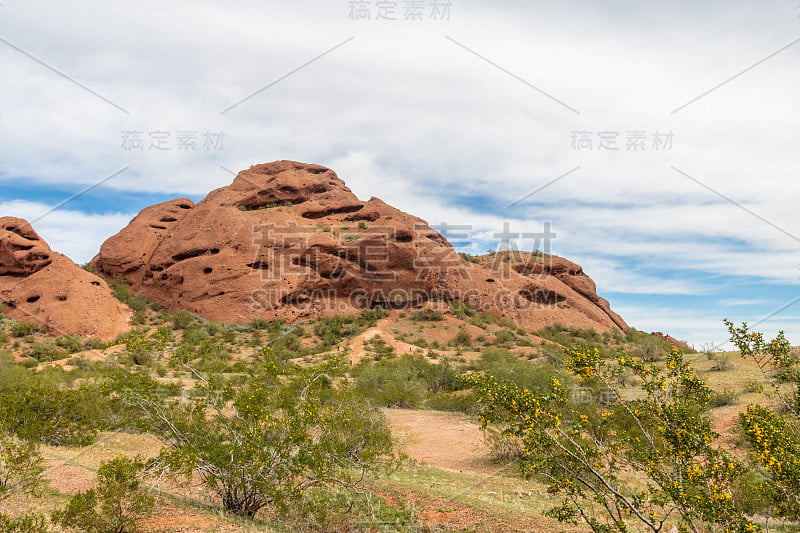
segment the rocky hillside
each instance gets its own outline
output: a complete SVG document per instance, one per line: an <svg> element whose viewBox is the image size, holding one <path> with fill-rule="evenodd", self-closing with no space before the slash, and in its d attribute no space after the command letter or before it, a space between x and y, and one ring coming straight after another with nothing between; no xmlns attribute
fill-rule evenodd
<svg viewBox="0 0 800 533"><path fill-rule="evenodd" d="M123 277L131 286L133 291L169 309L187 309L213 321L232 322L259 317L292 321L333 313L347 313L378 305L393 308L418 307L436 299L466 301L476 308L514 321L522 327L536 329L556 323L605 331L627 325L596 292L594 282L575 264L558 257L539 254L504 253L472 260L460 257L447 240L423 220L403 212L374 197L365 202L358 199L332 170L321 166L286 161L258 165L239 173L231 185L215 190L198 204L182 198L145 208L122 232L108 239L92 262L98 273L110 278Z"/></svg>
<svg viewBox="0 0 800 533"><path fill-rule="evenodd" d="M79 334L107 339L129 329L129 320L132 314L131 310L114 298L108 285L104 280L80 268L64 255L53 252L25 220L12 217L1 217L0 222L0 300L4 306L4 313L16 321L33 321L44 327L53 335Z"/></svg>

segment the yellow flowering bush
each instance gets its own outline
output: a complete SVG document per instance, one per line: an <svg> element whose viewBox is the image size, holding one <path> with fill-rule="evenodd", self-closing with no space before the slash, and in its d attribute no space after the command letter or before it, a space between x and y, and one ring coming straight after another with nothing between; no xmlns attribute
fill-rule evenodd
<svg viewBox="0 0 800 533"><path fill-rule="evenodd" d="M763 333L750 330L746 323L738 327L726 320L731 340L739 349L743 357L749 358L756 363L774 392L780 405L778 410L760 405L750 405L740 416L741 430L750 447L754 470L760 468L763 473L757 483L755 498L759 503L759 511L763 514L791 520L800 520L800 405L798 360L783 332L770 341L764 339Z"/></svg>
<svg viewBox="0 0 800 533"><path fill-rule="evenodd" d="M717 436L706 413L712 392L693 372L680 350L674 349L665 356L663 363L646 363L638 358L621 356L603 359L595 348L571 348L566 350L564 364L568 375L562 379L554 378L548 391L526 391L507 381L499 381L490 375L472 374L464 378L475 390L483 409L481 416L484 426L494 425L523 443L521 466L523 473L545 481L551 494L564 497L561 504L546 513L563 522L577 523L583 521L597 532L630 531L634 523L656 533L674 525L687 531L754 531L759 529L733 502L734 488L743 471L743 464L713 442ZM642 381L643 395L628 399L614 384L614 377L621 368L628 369ZM571 391L561 383L571 377L577 378L578 388ZM600 394L606 395L603 401L585 401Z"/></svg>

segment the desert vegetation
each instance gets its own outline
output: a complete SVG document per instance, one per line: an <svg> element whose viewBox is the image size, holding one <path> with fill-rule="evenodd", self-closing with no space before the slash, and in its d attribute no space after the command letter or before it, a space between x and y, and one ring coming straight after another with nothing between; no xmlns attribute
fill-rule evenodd
<svg viewBox="0 0 800 533"><path fill-rule="evenodd" d="M800 520L800 433L798 429L797 354L782 335L770 340L742 325L726 324L738 351L726 354L682 351L662 339L633 330L601 333L556 325L533 333L455 301L429 309L389 312L379 307L354 315L334 315L297 323L256 319L244 324L217 324L183 311L168 313L144 300L136 328L109 342L75 336L51 337L33 324L0 320L0 527L4 532L85 531L106 532L171 531L162 517L178 511L202 517L207 530L256 531L436 530L715 531L792 531ZM478 466L468 471L427 466L402 452L408 448L393 425L402 413L423 413L484 430ZM83 487L65 490L53 472L70 466L91 474ZM430 450L448 447L447 441L416 444ZM117 285L117 296L128 300L132 295ZM144 438L132 450L123 443Z"/></svg>

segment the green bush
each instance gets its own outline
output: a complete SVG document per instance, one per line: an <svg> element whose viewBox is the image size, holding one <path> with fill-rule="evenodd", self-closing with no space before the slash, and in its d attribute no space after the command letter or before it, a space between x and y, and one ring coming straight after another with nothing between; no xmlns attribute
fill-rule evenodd
<svg viewBox="0 0 800 533"><path fill-rule="evenodd" d="M426 395L442 391L451 392L460 388L456 372L446 360L439 364L431 363L419 354L406 354L398 358L384 360L372 363L363 363L354 369L356 392L382 406L391 407L418 407L422 405Z"/></svg>
<svg viewBox="0 0 800 533"><path fill-rule="evenodd" d="M346 389L335 388L332 384L334 375L340 375L339 362L334 361L320 367L308 368L289 367L284 371L265 363L263 373L253 376L242 388L235 388L216 379L209 379L198 386L198 399L188 406L175 403L166 408L151 402L142 402L140 407L150 413L157 432L167 444L154 465L164 472L181 478L198 479L217 496L219 503L227 510L243 516L252 516L265 508L275 512L300 515L313 510L308 501L315 487L326 487L359 490L364 470L371 469L391 448L391 439L381 414Z"/></svg>
<svg viewBox="0 0 800 533"><path fill-rule="evenodd" d="M479 257L474 256L467 253L462 252L458 254L460 255L459 256L466 261L473 263L479 263L480 261Z"/></svg>
<svg viewBox="0 0 800 533"><path fill-rule="evenodd" d="M460 319L465 320L476 315L475 309L468 304L462 301L458 300L453 300L449 305L450 312L455 316Z"/></svg>
<svg viewBox="0 0 800 533"><path fill-rule="evenodd" d="M365 309L359 316L345 315L336 315L321 318L314 326L314 334L320 338L321 348L325 349L337 344L342 340L357 335L369 327L373 327L379 320L387 315L386 311L382 306L370 309Z"/></svg>
<svg viewBox="0 0 800 533"><path fill-rule="evenodd" d="M8 335L3 332L0 332L0 346L4 346L5 345L9 342L9 338Z"/></svg>
<svg viewBox="0 0 800 533"><path fill-rule="evenodd" d="M141 458L132 459L124 457L118 457L110 461L102 463L98 471L96 488L76 494L70 498L65 508L55 511L52 516L53 521L63 526L77 529L81 531L93 533L134 533L137 528L137 521L151 513L155 498L143 487L140 476L145 464Z"/></svg>
<svg viewBox="0 0 800 533"><path fill-rule="evenodd" d="M482 353L476 364L476 369L489 373L501 381L510 381L522 389L537 390L547 390L551 380L556 374L556 370L549 364L536 365L527 361L523 361L505 349L495 348L487 348Z"/></svg>
<svg viewBox="0 0 800 533"><path fill-rule="evenodd" d="M93 337L86 340L83 347L87 350L92 350L105 349L108 345L101 338Z"/></svg>
<svg viewBox="0 0 800 533"><path fill-rule="evenodd" d="M253 318L250 324L253 329L258 330L264 330L269 327L270 323L267 319L263 318Z"/></svg>
<svg viewBox="0 0 800 533"><path fill-rule="evenodd" d="M0 512L0 530L4 533L50 533L50 529L44 516L37 514L30 514L20 517L12 517Z"/></svg>
<svg viewBox="0 0 800 533"><path fill-rule="evenodd" d="M453 344L456 346L470 346L472 343L472 338L465 327L461 326L453 340Z"/></svg>
<svg viewBox="0 0 800 533"><path fill-rule="evenodd" d="M181 309L176 311L170 315L170 319L173 325L174 329L187 329L195 320L193 315L185 310Z"/></svg>
<svg viewBox="0 0 800 533"><path fill-rule="evenodd" d="M44 469L42 456L37 446L30 442L16 442L0 432L0 501L5 499L15 494L36 494L42 482L40 477ZM0 529L1 532L7 529Z"/></svg>
<svg viewBox="0 0 800 533"><path fill-rule="evenodd" d="M24 321L13 324L11 330L11 334L15 337L25 337L37 332L41 329L38 324L34 322L30 321Z"/></svg>
<svg viewBox="0 0 800 533"><path fill-rule="evenodd" d="M111 284L113 296L123 303L129 306L133 310L137 312L144 313L148 306L147 300L132 293L129 287L122 278L116 278Z"/></svg>
<svg viewBox="0 0 800 533"><path fill-rule="evenodd" d="M730 356L725 353L715 353L707 352L706 355L708 359L712 362L710 369L713 371L726 371L731 369L733 365L730 361Z"/></svg>
<svg viewBox="0 0 800 533"><path fill-rule="evenodd" d="M512 331L506 330L501 330L496 332L496 342L499 344L503 344L512 343L516 339L516 335Z"/></svg>
<svg viewBox="0 0 800 533"><path fill-rule="evenodd" d="M93 442L97 432L109 417L108 409L109 401L102 393L99 386L86 384L76 387L70 387L57 381L51 373L29 371L18 365L6 365L0 368L0 430L13 434L20 438L55 445L85 445Z"/></svg>
<svg viewBox="0 0 800 533"><path fill-rule="evenodd" d="M441 311L429 309L420 311L416 311L411 314L411 320L416 321L441 321L445 318Z"/></svg>
<svg viewBox="0 0 800 533"><path fill-rule="evenodd" d="M56 345L62 348L69 354L77 353L78 352L83 351L84 347L80 336L76 335L69 335L65 336L60 336L56 338Z"/></svg>
<svg viewBox="0 0 800 533"><path fill-rule="evenodd" d="M731 390L725 390L720 392L714 392L711 396L708 403L709 407L714 408L737 404L738 400L738 396L736 392Z"/></svg>
<svg viewBox="0 0 800 533"><path fill-rule="evenodd" d="M56 344L50 341L38 342L32 344L30 350L29 355L38 361L45 362L53 361L64 357L64 356Z"/></svg>

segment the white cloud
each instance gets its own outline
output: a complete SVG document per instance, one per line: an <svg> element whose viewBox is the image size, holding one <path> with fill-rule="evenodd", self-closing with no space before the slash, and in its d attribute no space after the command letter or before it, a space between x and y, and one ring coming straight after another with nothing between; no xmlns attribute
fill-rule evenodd
<svg viewBox="0 0 800 533"><path fill-rule="evenodd" d="M544 221L551 220L558 235L554 250L582 263L604 292L679 294L707 292L709 276L748 276L781 283L796 282L799 227L795 203L800 191L800 159L796 157L795 117L800 113L796 92L799 43L677 112L672 111L790 42L798 32L797 6L774 0L753 5L725 2L650 4L623 2L611 5L585 1L551 4L454 0L451 21L354 22L347 19L348 1L240 2L234 7L209 1L151 0L125 4L86 0L76 5L31 0L5 3L0 10L0 35L130 111L129 116L0 42L4 81L0 86L0 177L88 186L128 165L126 177L108 182L108 187L153 193L201 195L232 180L219 164L237 170L274 159L294 159L332 166L360 197L375 196L432 222L473 224L483 246L506 220L522 231L540 231ZM127 222L128 215L90 216L68 211L46 219L51 245L85 262L104 238ZM572 130L646 131L674 131L672 151L576 151L569 148ZM123 130L170 131L173 149L168 152L121 150ZM477 212L453 204L456 196L493 199L493 206L503 206L577 166L582 168L532 197L516 210L495 207ZM174 142L178 131L224 131L224 150L177 151ZM222 115L222 110L352 36L353 40ZM580 116L445 38L445 34L579 111ZM669 167L674 166L783 229L786 235Z"/></svg>
<svg viewBox="0 0 800 533"><path fill-rule="evenodd" d="M8 202L0 202L0 215L5 216L13 216L31 221L35 231L46 241L52 250L64 254L78 264L88 263L99 250L101 244L109 237L121 230L136 215L124 213L100 215L91 215L79 211L61 210L50 212L51 207L42 203L22 201L12 201Z"/></svg>

